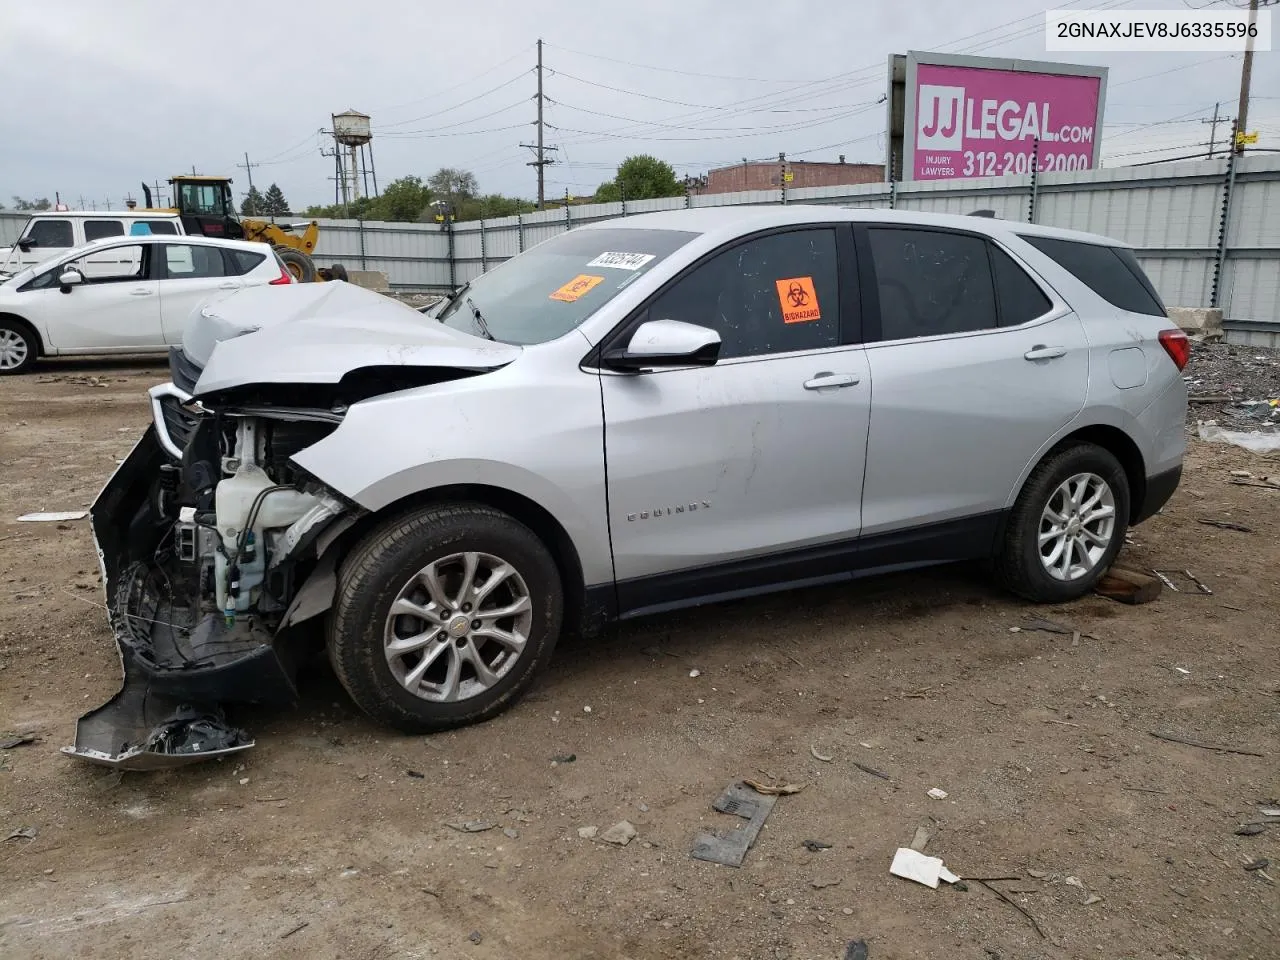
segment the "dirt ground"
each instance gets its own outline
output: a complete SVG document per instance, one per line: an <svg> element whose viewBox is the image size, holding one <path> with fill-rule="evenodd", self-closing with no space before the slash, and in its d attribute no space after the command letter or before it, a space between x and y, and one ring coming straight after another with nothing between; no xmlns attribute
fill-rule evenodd
<svg viewBox="0 0 1280 960"><path fill-rule="evenodd" d="M361 717L324 666L305 674L297 707L234 713L259 743L239 759L160 774L119 774L60 756L79 714L111 697L120 683L86 522L17 524L20 513L85 508L148 421L144 388L167 377L162 367L131 361L53 364L0 386L0 731L36 732L38 742L0 751L0 838L27 826L37 834L0 842L0 957L29 958L711 958L841 958L850 940L865 939L871 960L894 958L1280 958L1280 878L1280 823L1248 837L1235 832L1280 798L1280 666L1275 625L1280 608L1280 491L1229 483L1233 470L1280 474L1276 464L1232 448L1194 443L1181 489L1163 513L1134 531L1122 557L1134 565L1193 571L1214 593L1200 594L1184 580L1154 603L1132 608L1099 597L1038 609L1003 596L975 570L951 568L717 606L630 624L598 642L564 645L535 693L495 722L432 738L398 736ZM781 799L741 870L690 860L694 834L743 822L711 810L713 798L740 777L796 782L804 790ZM934 890L889 875L892 854L932 817L938 830L926 849L964 878L986 878L1026 915L977 882ZM629 820L639 835L625 848L579 837L578 829ZM1226 753L1155 739L1152 730L1265 755ZM1065 624L1081 637L1015 628L1035 615ZM494 829L463 834L445 823L492 820ZM1249 533L1201 525L1197 517L1247 524ZM1243 865L1264 857L1275 866L1250 872ZM832 845L809 853L805 839Z"/></svg>

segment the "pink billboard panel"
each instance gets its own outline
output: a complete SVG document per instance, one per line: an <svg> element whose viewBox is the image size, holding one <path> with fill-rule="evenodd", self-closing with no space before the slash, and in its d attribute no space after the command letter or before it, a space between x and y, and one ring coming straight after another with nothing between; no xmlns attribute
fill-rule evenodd
<svg viewBox="0 0 1280 960"><path fill-rule="evenodd" d="M916 74L914 149L909 161L915 180L927 180L1029 174L1034 151L1039 172L1092 169L1100 130L1096 129L1102 85L1100 77L1027 72L919 63Z"/></svg>

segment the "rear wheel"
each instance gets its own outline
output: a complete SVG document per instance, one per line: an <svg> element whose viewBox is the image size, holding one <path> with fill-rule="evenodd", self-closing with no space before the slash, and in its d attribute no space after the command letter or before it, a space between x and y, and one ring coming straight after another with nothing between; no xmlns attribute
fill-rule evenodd
<svg viewBox="0 0 1280 960"><path fill-rule="evenodd" d="M1076 599L1088 593L1111 565L1124 542L1130 511L1130 493L1127 477L1121 464L1110 452L1094 444L1083 443L1054 451L1032 471L1014 507L996 565L1000 578L1012 592L1036 602L1061 602Z"/></svg>
<svg viewBox="0 0 1280 960"><path fill-rule="evenodd" d="M0 317L0 375L13 375L26 372L34 366L39 353L39 345L35 333L24 323L8 317Z"/></svg>
<svg viewBox="0 0 1280 960"><path fill-rule="evenodd" d="M276 247L275 252L297 282L312 282L316 280L317 272L314 262L308 255L300 251L286 247Z"/></svg>
<svg viewBox="0 0 1280 960"><path fill-rule="evenodd" d="M336 674L356 704L375 719L409 733L431 732L490 719L517 702L550 658L561 627L564 597L557 567L544 545L527 527L502 512L479 504L433 505L398 518L371 532L344 562L327 643Z"/></svg>

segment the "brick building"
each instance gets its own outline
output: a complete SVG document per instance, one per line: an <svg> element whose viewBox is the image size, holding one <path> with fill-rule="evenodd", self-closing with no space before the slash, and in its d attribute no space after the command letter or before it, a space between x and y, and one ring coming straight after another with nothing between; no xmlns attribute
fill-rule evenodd
<svg viewBox="0 0 1280 960"><path fill-rule="evenodd" d="M711 170L706 175L704 184L698 183L691 191L696 194L716 194L749 190L775 190L779 188L784 171L792 175L786 188L795 189L803 187L847 185L882 182L884 178L883 164L845 163L843 155L837 163L796 161L752 161Z"/></svg>

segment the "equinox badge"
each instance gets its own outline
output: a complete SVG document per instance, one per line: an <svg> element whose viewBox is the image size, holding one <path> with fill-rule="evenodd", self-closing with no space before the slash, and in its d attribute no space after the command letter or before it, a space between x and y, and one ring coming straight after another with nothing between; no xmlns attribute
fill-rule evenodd
<svg viewBox="0 0 1280 960"><path fill-rule="evenodd" d="M653 510L627 514L627 521L644 520L696 511L700 509L709 509L711 505L709 501L702 500L672 507L660 507Z"/></svg>

